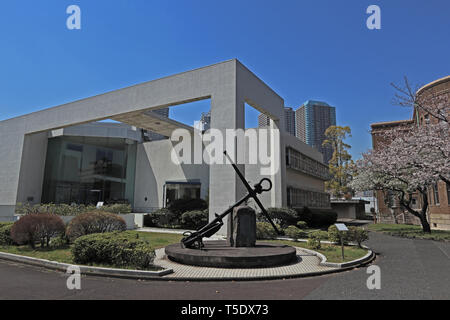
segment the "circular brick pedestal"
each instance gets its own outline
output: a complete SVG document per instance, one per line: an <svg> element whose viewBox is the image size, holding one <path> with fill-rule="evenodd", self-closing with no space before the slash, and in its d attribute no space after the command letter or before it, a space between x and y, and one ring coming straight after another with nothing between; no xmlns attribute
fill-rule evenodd
<svg viewBox="0 0 450 320"><path fill-rule="evenodd" d="M202 250L182 248L180 244L169 245L165 249L165 253L170 260L187 265L207 267L226 268L264 268L287 265L296 262L297 258L296 253L296 249L287 245L263 243L257 243L255 247L244 247L238 248L228 246L226 241L205 241L205 246Z"/></svg>

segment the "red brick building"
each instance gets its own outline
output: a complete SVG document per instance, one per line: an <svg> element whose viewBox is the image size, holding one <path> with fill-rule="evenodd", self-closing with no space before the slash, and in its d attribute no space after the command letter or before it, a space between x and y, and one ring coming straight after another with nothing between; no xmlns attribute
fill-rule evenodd
<svg viewBox="0 0 450 320"><path fill-rule="evenodd" d="M429 203L428 214L429 221L432 229L450 230L450 188L444 181L439 181L437 184L429 187L428 192ZM395 223L420 224L419 219L409 213L401 207L397 199L387 192L377 191L376 194L378 205L378 216L379 222L386 223ZM428 121L435 122L440 121L420 108L416 108L414 112L411 120L406 120L371 124L373 149L378 151L387 141L382 140L381 133L387 129L400 128L407 130L414 125L423 125ZM448 105L450 102L450 75L426 85L418 90L416 95L418 99L429 99L438 98ZM414 194L412 204L413 208L417 210L421 209L422 202L420 194ZM450 119L450 114L447 114L447 119Z"/></svg>

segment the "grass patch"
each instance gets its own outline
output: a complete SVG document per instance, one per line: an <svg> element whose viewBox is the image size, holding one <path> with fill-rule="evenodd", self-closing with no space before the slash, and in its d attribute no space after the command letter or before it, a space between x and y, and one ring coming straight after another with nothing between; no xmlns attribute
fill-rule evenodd
<svg viewBox="0 0 450 320"><path fill-rule="evenodd" d="M440 241L450 241L450 231L436 230L432 230L431 234L423 232L421 226L412 225L396 224L371 224L367 227L370 231L379 232L390 235L414 239L422 239Z"/></svg>
<svg viewBox="0 0 450 320"><path fill-rule="evenodd" d="M326 257L328 262L337 263L349 262L363 257L368 253L368 250L354 246L344 246L344 253L346 259L342 260L341 246L329 244L322 244L322 248L318 250L313 250L322 254ZM272 242L279 243L292 246L310 249L305 242L296 242L284 240L272 240L267 242Z"/></svg>
<svg viewBox="0 0 450 320"><path fill-rule="evenodd" d="M14 254L19 255L48 260L71 264L73 263L72 256L70 251L70 247L63 248L59 249L45 248L40 248L38 247L34 249L28 246L0 246L0 251L6 253Z"/></svg>
<svg viewBox="0 0 450 320"><path fill-rule="evenodd" d="M34 249L28 246L0 246L0 252L8 253L25 256L53 261L70 264L73 264L73 257L71 251L71 246L66 246L68 247L58 249L48 248L40 248L38 247ZM151 249L155 250L166 246L172 244L180 242L182 235L176 234L154 233L130 231L125 232L132 238L136 238L136 234L138 234L140 239L143 239L149 241ZM94 264L92 266L105 267L113 267L115 266ZM125 269L132 269L130 268L122 268Z"/></svg>

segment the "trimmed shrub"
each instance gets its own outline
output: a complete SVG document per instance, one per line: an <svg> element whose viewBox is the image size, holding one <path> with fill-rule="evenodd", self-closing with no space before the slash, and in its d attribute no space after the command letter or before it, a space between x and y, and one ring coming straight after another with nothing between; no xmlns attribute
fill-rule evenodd
<svg viewBox="0 0 450 320"><path fill-rule="evenodd" d="M76 216L87 212L91 212L97 210L96 206L92 205L76 204L55 204L51 203L47 204L38 204L34 205L18 203L16 207L16 213L23 215L35 213L46 213L53 214L61 216ZM104 205L101 209L101 211L119 214L131 213L131 205L127 204L112 204L108 205Z"/></svg>
<svg viewBox="0 0 450 320"><path fill-rule="evenodd" d="M205 210L209 207L208 206L206 201L202 199L180 199L173 201L168 207L168 209L173 213L179 217L181 217L182 214L186 212L193 211L201 211Z"/></svg>
<svg viewBox="0 0 450 320"><path fill-rule="evenodd" d="M356 227L354 226L350 226L348 231L349 235L348 237L350 241L357 243L360 248L363 247L361 246L362 242L367 241L369 238L368 231L361 228Z"/></svg>
<svg viewBox="0 0 450 320"><path fill-rule="evenodd" d="M155 255L154 250L151 249L149 242L141 239L137 235L126 232L112 232L114 233L93 234L80 237L74 243L71 250L74 258L74 263L85 264L104 264L119 267L132 267L140 269L146 269L152 266Z"/></svg>
<svg viewBox="0 0 450 320"><path fill-rule="evenodd" d="M323 239L324 235L324 232L326 235L326 232L319 231L315 231L310 234L309 237L307 244L309 248L316 250L321 249L321 240L325 240Z"/></svg>
<svg viewBox="0 0 450 320"><path fill-rule="evenodd" d="M7 246L15 244L11 236L11 229L13 225L13 223L0 223L0 245L3 245Z"/></svg>
<svg viewBox="0 0 450 320"><path fill-rule="evenodd" d="M166 208L162 208L155 211L144 216L144 225L147 227L170 227L179 226L181 223L181 216L172 212Z"/></svg>
<svg viewBox="0 0 450 320"><path fill-rule="evenodd" d="M66 235L67 233L68 238L72 241L82 236L97 233L105 233L115 231L126 231L126 224L123 218L115 214L99 211L98 210L92 212L86 213L79 215L72 220L68 225Z"/></svg>
<svg viewBox="0 0 450 320"><path fill-rule="evenodd" d="M282 229L284 229L290 226L295 226L298 220L297 212L293 209L287 208L268 208L267 211L269 215L275 223L280 225ZM259 219L263 221L264 221L265 218L263 216Z"/></svg>
<svg viewBox="0 0 450 320"><path fill-rule="evenodd" d="M298 221L296 226L300 229L307 229L308 226L306 222L302 221Z"/></svg>
<svg viewBox="0 0 450 320"><path fill-rule="evenodd" d="M297 214L298 220L301 221L306 222L309 227L311 224L312 217L312 213L310 209L307 207L303 207L305 208L299 208L295 209Z"/></svg>
<svg viewBox="0 0 450 320"><path fill-rule="evenodd" d="M50 242L50 247L54 249L56 249L65 248L69 246L69 242L67 238L64 236L59 236L61 237L53 238Z"/></svg>
<svg viewBox="0 0 450 320"><path fill-rule="evenodd" d="M294 226L290 226L284 230L284 233L287 237L292 238L296 240L298 239L305 238L307 234L305 232L298 228Z"/></svg>
<svg viewBox="0 0 450 320"><path fill-rule="evenodd" d="M337 219L337 214L336 212L328 211L318 211L317 213L313 213L312 215L311 222L311 227L316 227L320 228L323 227L327 227L336 223Z"/></svg>
<svg viewBox="0 0 450 320"><path fill-rule="evenodd" d="M311 233L310 233L309 237L312 238L317 238L321 240L328 240L328 232L326 231L318 230Z"/></svg>
<svg viewBox="0 0 450 320"><path fill-rule="evenodd" d="M341 244L341 242L338 229L337 228L335 225L333 225L328 228L328 240L336 244ZM351 236L350 232L342 232L342 239L344 243L344 245L347 245L349 241Z"/></svg>
<svg viewBox="0 0 450 320"><path fill-rule="evenodd" d="M257 222L256 225L256 238L259 240L269 239L273 239L277 237L277 233L276 232L270 223L266 222Z"/></svg>
<svg viewBox="0 0 450 320"><path fill-rule="evenodd" d="M41 243L41 247L49 246L50 239L63 235L65 231L65 224L59 216L51 214L30 214L22 217L14 223L11 229L11 236L14 241L19 244L28 244L34 249L36 241Z"/></svg>
<svg viewBox="0 0 450 320"><path fill-rule="evenodd" d="M310 209L307 207L300 209L295 209L297 213L298 220L306 222L309 227L319 228L326 227L333 224L337 221L337 213L329 210L323 209Z"/></svg>
<svg viewBox="0 0 450 320"><path fill-rule="evenodd" d="M199 229L207 224L208 224L208 210L204 210L202 211L196 210L198 211L192 211L186 212L182 214L182 226L185 228L191 229L195 229L195 230Z"/></svg>
<svg viewBox="0 0 450 320"><path fill-rule="evenodd" d="M100 210L106 212L117 214L126 214L131 213L132 209L130 204L121 204L117 203L119 204L112 204L103 206Z"/></svg>

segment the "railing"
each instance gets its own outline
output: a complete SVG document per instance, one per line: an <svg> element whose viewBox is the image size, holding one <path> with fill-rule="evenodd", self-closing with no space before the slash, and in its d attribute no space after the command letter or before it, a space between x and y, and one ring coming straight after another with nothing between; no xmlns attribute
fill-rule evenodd
<svg viewBox="0 0 450 320"><path fill-rule="evenodd" d="M288 187L287 189L288 207L301 208L305 207L312 208L330 208L330 196L328 193L316 191L297 188Z"/></svg>
<svg viewBox="0 0 450 320"><path fill-rule="evenodd" d="M291 148L286 148L286 165L287 167L315 177L319 178L323 180L329 180L330 176L329 175L329 171L328 166L305 155Z"/></svg>

